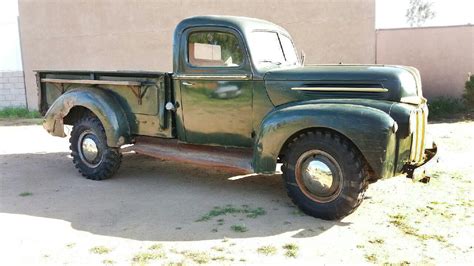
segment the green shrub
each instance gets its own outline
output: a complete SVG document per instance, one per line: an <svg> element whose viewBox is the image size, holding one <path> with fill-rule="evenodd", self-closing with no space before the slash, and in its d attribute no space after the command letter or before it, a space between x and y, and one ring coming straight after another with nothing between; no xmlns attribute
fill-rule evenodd
<svg viewBox="0 0 474 266"><path fill-rule="evenodd" d="M469 79L465 84L465 91L463 95L463 97L466 103L466 105L472 108L474 107L474 75L470 75Z"/></svg>
<svg viewBox="0 0 474 266"><path fill-rule="evenodd" d="M28 109L21 107L9 107L1 109L0 110L0 118L40 118L41 116L39 112L35 111L29 111Z"/></svg>
<svg viewBox="0 0 474 266"><path fill-rule="evenodd" d="M448 97L439 97L428 101L429 111L429 115L431 119L444 118L466 111L466 108L462 100L463 99Z"/></svg>

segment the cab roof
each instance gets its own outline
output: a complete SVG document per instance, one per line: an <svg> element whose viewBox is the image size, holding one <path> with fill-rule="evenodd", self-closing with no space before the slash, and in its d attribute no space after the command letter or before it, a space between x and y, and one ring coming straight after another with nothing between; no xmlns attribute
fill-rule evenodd
<svg viewBox="0 0 474 266"><path fill-rule="evenodd" d="M253 18L236 16L207 15L208 16L195 16L187 18L181 21L176 27L175 34L181 33L186 29L191 27L202 26L221 26L233 28L243 33L247 33L256 30L269 30L282 32L288 34L285 29L271 22L265 20Z"/></svg>

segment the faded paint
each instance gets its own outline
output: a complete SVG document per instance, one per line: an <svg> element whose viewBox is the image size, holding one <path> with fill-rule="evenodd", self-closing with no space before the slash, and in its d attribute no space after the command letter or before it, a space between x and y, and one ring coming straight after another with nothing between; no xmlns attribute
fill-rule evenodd
<svg viewBox="0 0 474 266"><path fill-rule="evenodd" d="M98 1L37 1L19 0L21 42L29 107L36 108L38 101L33 69L79 70L137 70L172 71L172 36L175 26L185 17L210 14L247 16L265 19L285 27L292 35L298 48L305 51L308 63L375 63L375 37L374 33L375 17L375 0L346 0L332 1L322 0L304 1L252 0L200 1L184 0L179 2L162 0L148 1L108 0Z"/></svg>
<svg viewBox="0 0 474 266"><path fill-rule="evenodd" d="M131 143L131 135L129 123L124 111L120 105L111 94L102 89L96 88L82 88L78 89L73 89L62 95L52 104L45 116L43 126L47 132L55 136L65 137L64 128L64 119L74 106L78 106L85 107L95 114L101 122L104 128L107 139L107 145L110 147L119 147L125 143Z"/></svg>
<svg viewBox="0 0 474 266"><path fill-rule="evenodd" d="M262 123L254 149L254 157L253 166L256 172L270 173L276 166L278 156L286 151L285 145L296 136L303 132L321 128L335 132L345 137L353 143L362 154L373 171L374 179L387 178L403 172L403 166L409 162L409 156L410 146L405 144L407 140L411 143L406 119L407 113L417 108L383 101L352 99L328 100L297 102L277 108L267 115ZM402 130L396 130L394 125L400 123Z"/></svg>
<svg viewBox="0 0 474 266"><path fill-rule="evenodd" d="M445 96L460 97L464 90L464 84L467 79L469 73L474 73L474 25L467 25L463 26L431 27L377 30L377 63L382 64L397 64L414 66L420 71L423 85L423 92L426 97L431 98L441 96Z"/></svg>

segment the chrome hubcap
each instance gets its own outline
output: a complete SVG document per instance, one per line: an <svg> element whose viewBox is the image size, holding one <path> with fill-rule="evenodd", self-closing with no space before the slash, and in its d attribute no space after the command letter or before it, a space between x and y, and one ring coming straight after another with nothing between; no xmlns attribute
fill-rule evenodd
<svg viewBox="0 0 474 266"><path fill-rule="evenodd" d="M299 186L305 195L318 202L328 202L336 198L339 194L342 188L342 172L336 160L329 154L319 150L310 150L301 155L296 164L296 180Z"/></svg>
<svg viewBox="0 0 474 266"><path fill-rule="evenodd" d="M90 131L84 131L79 137L78 143L78 147L79 155L81 159L84 163L90 167L96 167L100 162L101 156L98 144L98 140L95 134Z"/></svg>
<svg viewBox="0 0 474 266"><path fill-rule="evenodd" d="M97 145L93 139L87 136L83 139L82 144L82 151L84 156L87 161L92 162L96 159L98 154L98 150Z"/></svg>
<svg viewBox="0 0 474 266"><path fill-rule="evenodd" d="M319 159L313 158L307 160L302 167L302 178L306 187L313 193L318 194L325 194L329 192L333 182L334 177L331 170L327 164Z"/></svg>

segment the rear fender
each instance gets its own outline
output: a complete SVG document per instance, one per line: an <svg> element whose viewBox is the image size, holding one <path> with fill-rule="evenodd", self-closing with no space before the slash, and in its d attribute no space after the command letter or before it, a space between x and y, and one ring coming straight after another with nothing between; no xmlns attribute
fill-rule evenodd
<svg viewBox="0 0 474 266"><path fill-rule="evenodd" d="M105 89L99 88L78 88L68 91L56 99L47 112L44 119L43 126L50 134L54 136L65 137L64 128L64 119L73 107L81 106L89 110L98 117L104 127L107 139L107 145L110 147L119 147L124 144L131 142L131 134L129 122L123 109L113 95Z"/></svg>
<svg viewBox="0 0 474 266"><path fill-rule="evenodd" d="M326 129L337 132L351 141L362 154L375 174L377 178L384 178L393 175L395 160L395 141L396 123L386 112L370 107L353 104L311 103L306 104L297 103L278 108L268 114L262 122L256 141L254 149L253 168L256 173L275 173L277 159L286 143L299 133L307 130Z"/></svg>

